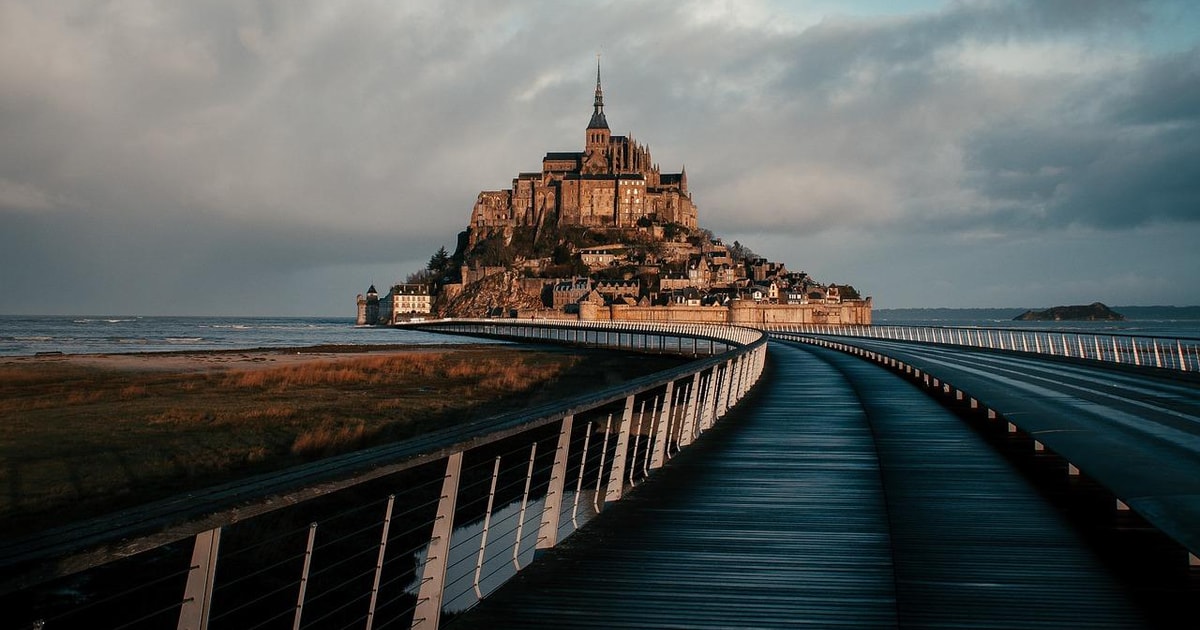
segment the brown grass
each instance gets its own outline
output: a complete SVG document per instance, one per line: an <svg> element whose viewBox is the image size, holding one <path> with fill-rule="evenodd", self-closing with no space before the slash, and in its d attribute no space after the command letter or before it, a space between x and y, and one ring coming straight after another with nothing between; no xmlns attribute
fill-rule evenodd
<svg viewBox="0 0 1200 630"><path fill-rule="evenodd" d="M676 364L674 358L629 360L623 355L595 352L574 353L491 347L325 356L273 367L270 353L235 368L223 363L192 370L104 369L68 360L0 364L0 530L15 532L121 507L178 492L397 439L450 424L516 409L569 392L573 394Z"/></svg>
<svg viewBox="0 0 1200 630"><path fill-rule="evenodd" d="M363 441L366 433L365 423L360 419L346 424L331 422L326 422L316 428L305 431L296 437L290 449L292 453L297 455L328 454L349 450Z"/></svg>

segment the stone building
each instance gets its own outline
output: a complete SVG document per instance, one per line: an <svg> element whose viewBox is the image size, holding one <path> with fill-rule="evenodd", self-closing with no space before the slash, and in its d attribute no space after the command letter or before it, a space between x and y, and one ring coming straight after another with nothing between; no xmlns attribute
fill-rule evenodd
<svg viewBox="0 0 1200 630"><path fill-rule="evenodd" d="M433 297L430 285L420 284L396 284L391 287L388 294L381 298L373 284L365 295L361 294L357 295L357 325L387 325L417 316L429 315L432 310Z"/></svg>
<svg viewBox="0 0 1200 630"><path fill-rule="evenodd" d="M477 238L495 229L525 226L541 226L550 222L560 226L635 228L643 218L658 224L674 223L692 230L697 229L697 211L688 190L686 168L677 173L663 173L652 159L649 149L629 136L612 135L605 116L598 62L593 114L585 131L584 150L547 153L543 159L541 172L519 173L509 190L481 191L473 208L470 225L473 236Z"/></svg>
<svg viewBox="0 0 1200 630"><path fill-rule="evenodd" d="M579 300L589 294L592 290L591 279L576 277L558 282L552 289L552 308L562 311L569 305L577 304Z"/></svg>
<svg viewBox="0 0 1200 630"><path fill-rule="evenodd" d="M381 300L380 309L380 323L395 323L404 319L410 319L414 316L423 316L431 313L433 296L430 286L425 284L402 284L393 285L387 295Z"/></svg>
<svg viewBox="0 0 1200 630"><path fill-rule="evenodd" d="M371 285L365 295L361 294L357 294L357 310L356 325L373 325L377 323L379 318L379 297L374 285Z"/></svg>

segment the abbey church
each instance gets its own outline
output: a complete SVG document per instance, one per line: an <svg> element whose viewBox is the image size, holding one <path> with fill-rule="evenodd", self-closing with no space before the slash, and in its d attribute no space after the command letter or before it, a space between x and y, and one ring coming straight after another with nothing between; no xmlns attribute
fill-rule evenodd
<svg viewBox="0 0 1200 630"><path fill-rule="evenodd" d="M732 247L700 227L685 168L676 173L663 173L646 146L627 136L613 136L605 116L600 66L597 60L594 102L580 151L545 153L540 172L519 173L509 189L480 192L452 257L441 249L424 270L393 286L385 297L372 288L357 297L358 324L391 324L429 317L527 317L666 322L721 323L764 327L799 324L870 324L871 298L861 298L851 285L821 284L807 274L758 256L735 240Z"/></svg>
<svg viewBox="0 0 1200 630"><path fill-rule="evenodd" d="M678 173L662 173L651 157L649 150L631 137L612 135L605 116L598 62L593 114L585 132L584 150L575 152L549 152L543 158L541 172L520 173L512 182L511 190L481 191L472 212L470 227L477 232L495 228L545 225L548 220L559 226L579 226L601 228L632 228L644 219L660 224L676 224L691 230L697 228L697 211L688 191L686 169Z"/></svg>

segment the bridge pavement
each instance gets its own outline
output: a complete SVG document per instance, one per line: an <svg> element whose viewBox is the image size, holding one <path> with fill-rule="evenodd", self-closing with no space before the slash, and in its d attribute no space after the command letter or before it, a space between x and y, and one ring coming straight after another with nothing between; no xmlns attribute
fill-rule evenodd
<svg viewBox="0 0 1200 630"><path fill-rule="evenodd" d="M1010 464L956 417L896 375L853 358L826 351L772 343L766 379L735 413L666 469L447 627L505 628L755 628L800 627L1144 628L1154 624L1079 535Z"/></svg>
<svg viewBox="0 0 1200 630"><path fill-rule="evenodd" d="M1125 506L1137 512L1192 553L1194 562L1200 554L1200 377L1194 373L1121 369L1130 367L1039 358L967 348L950 348L898 342L854 340L852 344L877 351L930 373L977 398L1044 448L1065 457L1075 469L1104 486Z"/></svg>

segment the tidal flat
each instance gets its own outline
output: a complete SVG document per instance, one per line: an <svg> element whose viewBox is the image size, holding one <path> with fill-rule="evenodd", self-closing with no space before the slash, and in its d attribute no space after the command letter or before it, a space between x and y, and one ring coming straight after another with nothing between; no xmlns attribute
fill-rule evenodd
<svg viewBox="0 0 1200 630"><path fill-rule="evenodd" d="M394 442L432 430L595 390L680 364L680 358L595 350L479 344L460 346L324 346L305 348L125 354L63 355L0 358L0 530L10 537L168 496L383 443Z"/></svg>

